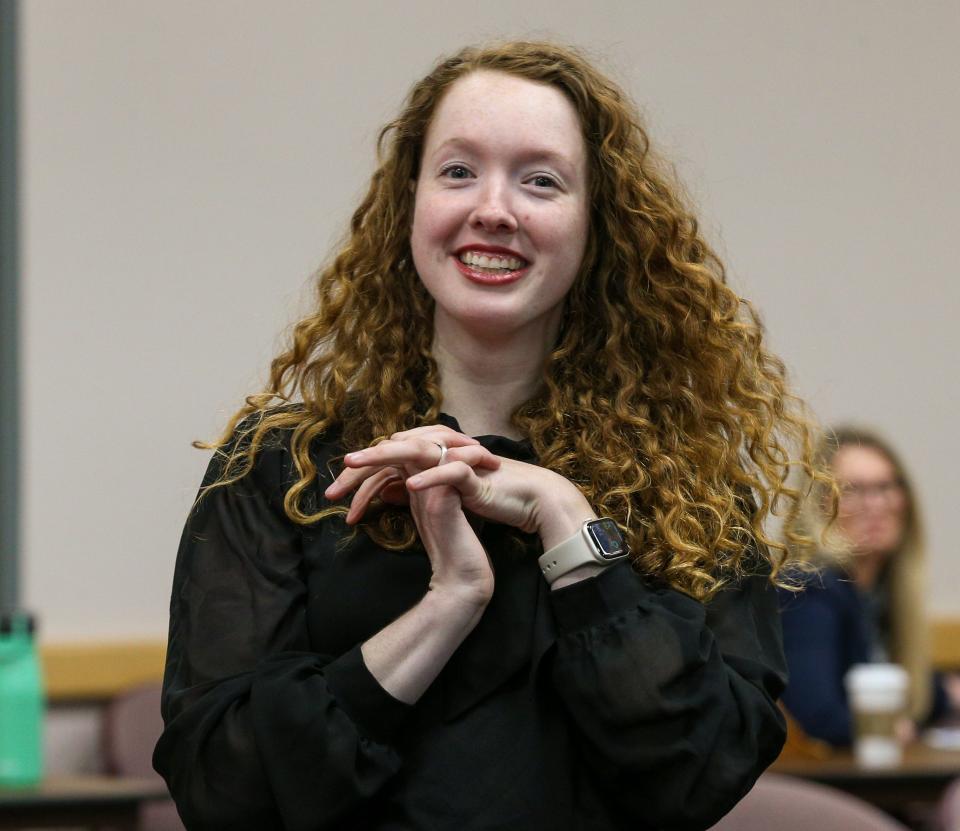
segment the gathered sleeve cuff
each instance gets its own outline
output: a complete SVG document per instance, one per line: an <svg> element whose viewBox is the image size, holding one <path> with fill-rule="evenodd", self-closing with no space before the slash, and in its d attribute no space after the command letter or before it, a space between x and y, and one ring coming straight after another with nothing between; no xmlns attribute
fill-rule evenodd
<svg viewBox="0 0 960 831"><path fill-rule="evenodd" d="M776 592L765 574L752 575L724 589L707 605L671 589L649 583L623 561L597 575L550 594L559 633L550 668L555 691L570 713L591 776L618 812L621 821L670 828L704 828L713 824L749 790L758 776L779 753L785 737L784 717L775 703L786 681Z"/></svg>
<svg viewBox="0 0 960 831"><path fill-rule="evenodd" d="M386 744L393 743L412 712L413 707L391 696L370 672L365 664L359 644L327 668L326 675L328 688L351 718L371 739Z"/></svg>
<svg viewBox="0 0 960 831"><path fill-rule="evenodd" d="M568 633L584 628L600 624L619 613L628 611L642 601L646 588L634 573L628 562L624 561L607 568L594 578L585 579L552 592L550 596L560 633Z"/></svg>

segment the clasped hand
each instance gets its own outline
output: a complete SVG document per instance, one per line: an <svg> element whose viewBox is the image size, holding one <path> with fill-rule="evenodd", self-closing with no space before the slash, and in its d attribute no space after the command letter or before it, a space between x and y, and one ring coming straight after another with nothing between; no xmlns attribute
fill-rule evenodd
<svg viewBox="0 0 960 831"><path fill-rule="evenodd" d="M410 504L412 494L422 494L436 488L455 490L463 509L482 518L513 526L526 531L535 531L536 488L530 480L547 471L535 466L496 456L475 440L442 425L418 428L398 433L374 446L347 455L344 460L345 469L326 491L327 498L338 499L355 490L346 519L349 524L358 523L376 496L394 505ZM447 447L442 464L438 464L441 443Z"/></svg>
<svg viewBox="0 0 960 831"><path fill-rule="evenodd" d="M324 493L328 499L338 500L354 491L346 518L348 525L359 522L376 496L390 504L408 504L433 567L434 579L431 585L468 586L488 599L494 582L490 563L464 513L540 535L546 548L577 528L581 521L594 515L588 503L572 483L550 470L493 454L473 439L440 424L397 433L376 445L344 456L345 468ZM448 447L441 464L436 464L441 455L439 442Z"/></svg>

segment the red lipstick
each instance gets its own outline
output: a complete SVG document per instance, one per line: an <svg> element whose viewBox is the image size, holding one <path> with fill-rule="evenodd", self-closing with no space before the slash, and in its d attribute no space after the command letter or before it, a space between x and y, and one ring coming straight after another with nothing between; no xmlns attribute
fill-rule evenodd
<svg viewBox="0 0 960 831"><path fill-rule="evenodd" d="M454 262L460 272L468 279L481 285L494 286L506 285L515 282L524 276L529 268L529 263L518 253L505 247L480 244L472 244L460 247L455 253ZM486 271L479 267L464 263L460 258L464 253L473 252L484 255L516 259L524 263L520 268L512 270L498 269L494 271Z"/></svg>

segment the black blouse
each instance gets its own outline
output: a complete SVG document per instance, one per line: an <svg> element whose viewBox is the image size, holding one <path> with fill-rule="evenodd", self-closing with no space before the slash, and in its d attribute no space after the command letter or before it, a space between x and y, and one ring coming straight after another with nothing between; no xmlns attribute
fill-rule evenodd
<svg viewBox="0 0 960 831"><path fill-rule="evenodd" d="M479 533L495 569L496 589L483 617L421 699L411 707L392 698L365 668L359 645L418 602L430 581L430 565L423 551L392 552L378 547L361 531L345 544L349 533L339 516L305 529L286 520L281 501L296 476L288 446L280 440L259 454L253 471L241 482L211 491L187 518L175 569L163 703L164 728L153 763L166 779L188 829L306 829L566 831L576 829L707 828L732 807L779 752L786 732L776 701L786 680L776 593L761 574L725 590L706 606L676 591L645 581L625 562L569 587L551 593L533 556L508 539L514 531L488 522ZM320 477L313 497L322 505L330 461L344 452L333 437L314 448ZM488 435L479 441L497 455L534 462L529 444ZM212 462L205 482L219 473Z"/></svg>

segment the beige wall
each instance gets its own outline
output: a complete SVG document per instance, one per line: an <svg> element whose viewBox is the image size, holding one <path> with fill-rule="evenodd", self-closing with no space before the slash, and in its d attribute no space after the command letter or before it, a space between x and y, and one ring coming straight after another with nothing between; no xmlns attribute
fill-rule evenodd
<svg viewBox="0 0 960 831"><path fill-rule="evenodd" d="M179 529L206 462L189 440L210 435L257 380L299 305L306 281L343 228L370 171L375 131L436 56L467 42L503 35L551 36L583 45L629 88L699 201L705 225L726 254L734 285L756 301L799 387L826 420L866 418L895 439L915 474L930 523L932 606L942 614L957 614L960 558L954 548L956 429L957 276L955 272L960 114L955 85L960 66L955 44L960 8L955 2L640 2L592 3L487 0L484 4L139 1L23 2L24 585L27 603L41 612L46 639L162 636Z"/></svg>

